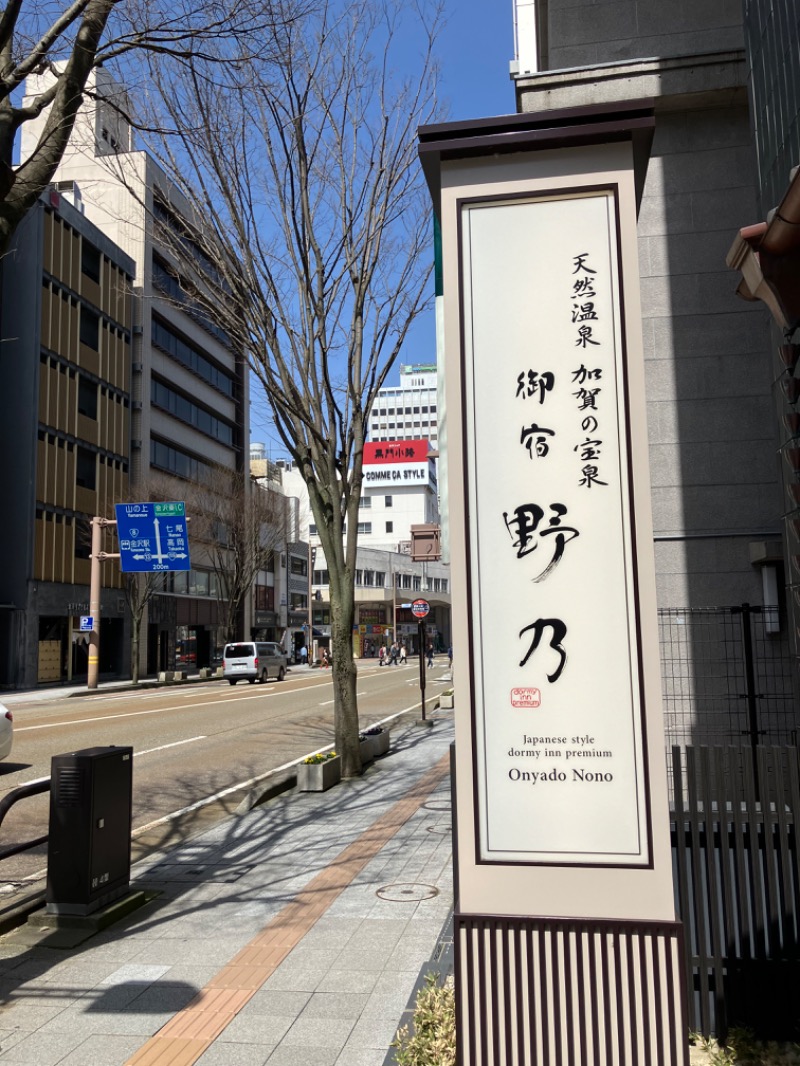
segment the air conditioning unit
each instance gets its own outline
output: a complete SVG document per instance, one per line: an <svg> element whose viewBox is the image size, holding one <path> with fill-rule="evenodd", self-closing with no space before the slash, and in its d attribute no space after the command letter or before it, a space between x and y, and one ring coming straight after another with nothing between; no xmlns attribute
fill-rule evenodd
<svg viewBox="0 0 800 1066"><path fill-rule="evenodd" d="M131 450L140 450L142 446L142 442L141 439L131 439Z"/></svg>
<svg viewBox="0 0 800 1066"><path fill-rule="evenodd" d="M131 365L132 372L137 373L141 373L143 370L143 363L139 362L133 362Z"/></svg>
<svg viewBox="0 0 800 1066"><path fill-rule="evenodd" d="M131 403L131 409L137 411L141 411L143 406L142 401L138 400L132 400Z"/></svg>
<svg viewBox="0 0 800 1066"><path fill-rule="evenodd" d="M135 325L132 329L132 336L143 336L143 327L140 325Z"/></svg>

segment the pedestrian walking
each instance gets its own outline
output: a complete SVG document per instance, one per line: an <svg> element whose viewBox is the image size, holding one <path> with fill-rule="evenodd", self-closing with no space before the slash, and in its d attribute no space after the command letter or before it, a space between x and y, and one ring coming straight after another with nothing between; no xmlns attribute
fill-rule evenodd
<svg viewBox="0 0 800 1066"><path fill-rule="evenodd" d="M448 648L448 652L449 666L452 672L453 656L453 649L451 644Z"/></svg>
<svg viewBox="0 0 800 1066"><path fill-rule="evenodd" d="M400 647L399 657L400 661L400 665L406 665L407 655L407 651L405 642L403 642Z"/></svg>
<svg viewBox="0 0 800 1066"><path fill-rule="evenodd" d="M321 665L324 669L329 667L329 659L327 650L324 647L321 652Z"/></svg>
<svg viewBox="0 0 800 1066"><path fill-rule="evenodd" d="M434 650L432 641L429 641L427 647L427 667L430 668L433 666Z"/></svg>
<svg viewBox="0 0 800 1066"><path fill-rule="evenodd" d="M398 659L399 649L396 641L392 643L390 651L390 665L398 665Z"/></svg>
<svg viewBox="0 0 800 1066"><path fill-rule="evenodd" d="M307 665L308 655L308 649L304 644L300 649L300 665Z"/></svg>
<svg viewBox="0 0 800 1066"><path fill-rule="evenodd" d="M379 666L383 668L386 652L385 648L382 644L378 654L379 662Z"/></svg>

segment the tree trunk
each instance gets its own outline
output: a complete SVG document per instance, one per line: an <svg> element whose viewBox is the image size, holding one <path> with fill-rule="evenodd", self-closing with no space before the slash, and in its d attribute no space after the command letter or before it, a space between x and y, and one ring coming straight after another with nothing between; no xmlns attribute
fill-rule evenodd
<svg viewBox="0 0 800 1066"><path fill-rule="evenodd" d="M358 776L362 770L359 745L359 722L357 704L357 667L353 657L352 633L355 616L354 594L351 588L349 594L345 590L331 618L332 665L334 700L335 749L342 757L342 777Z"/></svg>
<svg viewBox="0 0 800 1066"><path fill-rule="evenodd" d="M139 684L139 659L141 619L132 619L132 625L131 648L131 680L134 685Z"/></svg>

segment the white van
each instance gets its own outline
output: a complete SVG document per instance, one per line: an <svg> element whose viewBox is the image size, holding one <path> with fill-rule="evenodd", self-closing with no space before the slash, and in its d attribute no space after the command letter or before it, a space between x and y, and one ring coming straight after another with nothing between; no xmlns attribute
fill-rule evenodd
<svg viewBox="0 0 800 1066"><path fill-rule="evenodd" d="M235 685L238 680L243 679L252 684L257 680L263 683L273 676L279 681L284 680L289 661L278 644L273 642L240 642L226 645L223 654L223 678L228 680L231 685Z"/></svg>

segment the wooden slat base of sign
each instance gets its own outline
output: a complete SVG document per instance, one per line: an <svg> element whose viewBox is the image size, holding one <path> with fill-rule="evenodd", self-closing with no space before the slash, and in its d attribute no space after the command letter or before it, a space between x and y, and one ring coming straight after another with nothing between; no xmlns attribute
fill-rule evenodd
<svg viewBox="0 0 800 1066"><path fill-rule="evenodd" d="M652 1066L688 1066L682 923L533 918L455 914L455 968L460 1066L543 1066L554 1063L582 1066L641 1064Z"/></svg>

